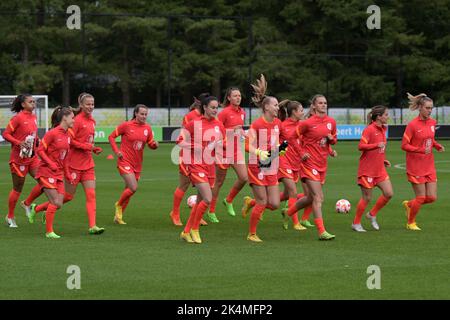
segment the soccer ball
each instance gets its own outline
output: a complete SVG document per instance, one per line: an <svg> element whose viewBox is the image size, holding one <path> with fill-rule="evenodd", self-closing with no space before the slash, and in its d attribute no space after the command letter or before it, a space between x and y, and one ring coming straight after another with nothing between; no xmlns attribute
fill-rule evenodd
<svg viewBox="0 0 450 320"><path fill-rule="evenodd" d="M345 199L341 199L337 201L336 206L336 212L341 213L347 213L350 211L351 207L351 205L349 201Z"/></svg>
<svg viewBox="0 0 450 320"><path fill-rule="evenodd" d="M197 195L192 195L188 197L187 201L187 205L191 208L196 204L197 200Z"/></svg>

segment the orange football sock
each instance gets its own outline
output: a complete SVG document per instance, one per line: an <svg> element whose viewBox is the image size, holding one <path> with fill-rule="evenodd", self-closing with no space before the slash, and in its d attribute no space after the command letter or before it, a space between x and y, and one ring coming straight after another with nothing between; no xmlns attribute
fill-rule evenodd
<svg viewBox="0 0 450 320"><path fill-rule="evenodd" d="M35 211L36 213L47 210L49 203L48 201L44 203L36 206L35 209ZM72 200L74 196L68 193L66 193L64 194L63 203L66 203Z"/></svg>
<svg viewBox="0 0 450 320"><path fill-rule="evenodd" d="M376 216L379 210L380 210L389 202L390 198L387 198L383 196L385 195L381 195L377 200L375 205L374 206L370 211L371 216Z"/></svg>
<svg viewBox="0 0 450 320"><path fill-rule="evenodd" d="M306 207L305 206L304 210L301 220L309 220L310 215L312 211L312 205L310 205Z"/></svg>
<svg viewBox="0 0 450 320"><path fill-rule="evenodd" d="M257 226L258 223L265 209L265 205L257 204L253 207L251 214L250 221L249 233L252 234L256 234Z"/></svg>
<svg viewBox="0 0 450 320"><path fill-rule="evenodd" d="M436 197L432 196L426 196L426 198L424 204L432 203L436 201L437 199Z"/></svg>
<svg viewBox="0 0 450 320"><path fill-rule="evenodd" d="M208 208L208 204L202 200L198 205L196 209L194 217L195 217L194 224L192 225L192 229L197 230L199 230L200 226L200 223L204 213L205 213Z"/></svg>
<svg viewBox="0 0 450 320"><path fill-rule="evenodd" d="M408 204L410 208L410 213L408 221L408 224L410 224L414 223L417 215L418 214L421 207L425 202L426 198L425 196L419 196L409 202Z"/></svg>
<svg viewBox="0 0 450 320"><path fill-rule="evenodd" d="M126 188L121 195L120 199L118 200L118 204L123 207L124 203L131 198L131 196L135 193L128 188Z"/></svg>
<svg viewBox="0 0 450 320"><path fill-rule="evenodd" d="M291 215L292 221L294 225L298 224L299 222L298 218L298 214L296 211L295 213ZM289 198L288 203L288 207L294 206L297 199L295 198Z"/></svg>
<svg viewBox="0 0 450 320"><path fill-rule="evenodd" d="M30 206L36 198L38 198L43 192L41 186L38 184L36 184L31 191L29 195L25 201L24 200L24 204L27 206Z"/></svg>
<svg viewBox="0 0 450 320"><path fill-rule="evenodd" d="M49 202L45 202L45 203L38 205L35 207L35 211L36 213L41 212L47 210L47 208L49 204Z"/></svg>
<svg viewBox="0 0 450 320"><path fill-rule="evenodd" d="M314 220L316 227L317 225L318 233L319 235L323 233L325 230L324 223L322 218L315 218Z"/></svg>
<svg viewBox="0 0 450 320"><path fill-rule="evenodd" d="M172 212L175 217L179 217L180 215L180 205L185 193L184 191L178 188L174 191L173 204Z"/></svg>
<svg viewBox="0 0 450 320"><path fill-rule="evenodd" d="M58 208L54 205L50 203L45 213L46 219L46 232L48 233L53 232L53 222L55 214Z"/></svg>
<svg viewBox="0 0 450 320"><path fill-rule="evenodd" d="M354 219L353 224L360 224L361 222L361 218L368 204L368 202L362 198L361 197L357 205L357 207L356 214Z"/></svg>
<svg viewBox="0 0 450 320"><path fill-rule="evenodd" d="M217 196L213 196L212 199L211 203L210 204L210 211L211 213L215 213L217 200Z"/></svg>
<svg viewBox="0 0 450 320"><path fill-rule="evenodd" d="M288 210L287 209L286 213L288 216L292 216L294 214L298 211L296 204L297 204L297 200L291 205L289 205Z"/></svg>
<svg viewBox="0 0 450 320"><path fill-rule="evenodd" d="M198 205L196 203L192 208L188 219L187 221L184 229L184 233L189 233L191 229L193 224L194 224L195 217L195 213Z"/></svg>
<svg viewBox="0 0 450 320"><path fill-rule="evenodd" d="M226 200L228 203L232 203L237 194L240 192L240 189L238 189L234 187L232 187L229 193L226 198Z"/></svg>
<svg viewBox="0 0 450 320"><path fill-rule="evenodd" d="M8 205L8 218L13 219L14 217L14 211L18 200L19 200L21 193L16 191L13 188L9 194Z"/></svg>
<svg viewBox="0 0 450 320"><path fill-rule="evenodd" d="M96 223L96 193L94 188L87 188L85 189L86 195L86 207L88 218L89 228L95 227Z"/></svg>
<svg viewBox="0 0 450 320"><path fill-rule="evenodd" d="M280 202L285 201L289 199L289 196L283 192L280 192Z"/></svg>

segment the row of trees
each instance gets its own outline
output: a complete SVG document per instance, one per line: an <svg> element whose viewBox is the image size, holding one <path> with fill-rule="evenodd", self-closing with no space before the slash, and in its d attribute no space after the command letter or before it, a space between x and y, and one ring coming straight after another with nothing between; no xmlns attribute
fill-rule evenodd
<svg viewBox="0 0 450 320"><path fill-rule="evenodd" d="M66 27L66 9L74 0L18 0L0 2L0 94L27 92L50 95L53 103L73 104L80 90L88 90L97 97L97 105L117 105L128 106L140 102L155 106L185 106L190 104L193 95L206 91L222 97L227 86L241 87L245 97L244 104L248 103L250 94L249 81L253 81L262 72L268 79L270 93L282 98L296 99L305 103L314 93L327 94L331 105L368 106L381 103L398 106L405 105L406 92L426 92L439 104L450 103L450 12L447 0L376 1L381 10L381 29L369 30L365 24L369 15L365 9L374 2L362 0L303 0L233 0L188 1L172 0L121 0L77 1L82 13L82 30L71 30Z"/></svg>

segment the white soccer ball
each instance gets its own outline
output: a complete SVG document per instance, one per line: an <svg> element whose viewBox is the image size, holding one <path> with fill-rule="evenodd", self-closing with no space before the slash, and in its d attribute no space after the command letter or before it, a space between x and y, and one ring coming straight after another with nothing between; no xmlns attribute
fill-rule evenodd
<svg viewBox="0 0 450 320"><path fill-rule="evenodd" d="M187 201L187 205L191 208L196 204L197 200L197 195L192 195L188 197Z"/></svg>
<svg viewBox="0 0 450 320"><path fill-rule="evenodd" d="M336 202L336 212L339 213L349 213L349 212L351 209L351 205L349 201L345 199L341 199Z"/></svg>

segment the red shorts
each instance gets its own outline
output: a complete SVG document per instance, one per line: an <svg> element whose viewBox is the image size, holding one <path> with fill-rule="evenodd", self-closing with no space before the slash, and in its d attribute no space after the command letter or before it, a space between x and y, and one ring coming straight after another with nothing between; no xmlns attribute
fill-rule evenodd
<svg viewBox="0 0 450 320"><path fill-rule="evenodd" d="M79 170L71 168L70 167L68 171L69 176L65 174L65 180L69 183L73 185L77 185L80 181L83 182L83 181L96 180L95 175L94 167L91 168L86 170Z"/></svg>
<svg viewBox="0 0 450 320"><path fill-rule="evenodd" d="M284 178L290 179L294 181L296 184L299 180L300 176L299 170L295 170L288 168L281 168L281 166L278 170L278 180L280 180Z"/></svg>
<svg viewBox="0 0 450 320"><path fill-rule="evenodd" d="M222 158L218 156L216 156L216 164L220 169L224 170L228 170L228 169L231 165L231 163L232 159Z"/></svg>
<svg viewBox="0 0 450 320"><path fill-rule="evenodd" d="M179 161L179 173L187 177L189 177L189 171L187 165L182 162L182 158L180 156Z"/></svg>
<svg viewBox="0 0 450 320"><path fill-rule="evenodd" d="M39 157L35 156L30 164L24 165L18 164L14 162L9 162L11 174L12 172L20 177L25 177L29 171L36 169L39 167L40 162Z"/></svg>
<svg viewBox="0 0 450 320"><path fill-rule="evenodd" d="M140 172L134 171L134 168L133 168L129 166L119 166L117 167L120 174L120 175L127 174L134 174L137 181L140 179Z"/></svg>
<svg viewBox="0 0 450 320"><path fill-rule="evenodd" d="M423 176L414 176L407 173L408 181L414 184L421 184L437 182L437 177L435 171L434 173L429 175Z"/></svg>
<svg viewBox="0 0 450 320"><path fill-rule="evenodd" d="M234 155L227 157L228 156L226 153L226 149L225 147L223 151L223 155L216 154L216 163L218 167L224 170L227 170L231 165L236 164L244 164L245 166L245 157L242 152L241 150L235 150Z"/></svg>
<svg viewBox="0 0 450 320"><path fill-rule="evenodd" d="M264 173L258 166L250 165L248 167L248 178L250 186L252 184L260 186L274 186L278 185L278 178L277 174L269 175L264 174Z"/></svg>
<svg viewBox="0 0 450 320"><path fill-rule="evenodd" d="M317 169L311 168L313 169L308 168L303 165L301 166L300 175L302 182L306 179L319 182L323 185L325 183L326 175L326 171L318 171Z"/></svg>
<svg viewBox="0 0 450 320"><path fill-rule="evenodd" d="M214 165L210 165L206 168L205 166L201 165L190 165L188 166L189 170L189 176L191 183L195 186L196 184L203 183L209 183L210 187L213 188L215 183L215 167Z"/></svg>
<svg viewBox="0 0 450 320"><path fill-rule="evenodd" d="M367 189L371 189L378 185L379 183L390 179L388 175L382 175L384 176L377 177L359 176L357 180L357 184Z"/></svg>
<svg viewBox="0 0 450 320"><path fill-rule="evenodd" d="M65 191L64 182L61 180L57 179L53 177L45 177L41 176L40 178L39 176L38 182L41 187L41 189L45 188L50 189L56 189L58 193L64 195Z"/></svg>

